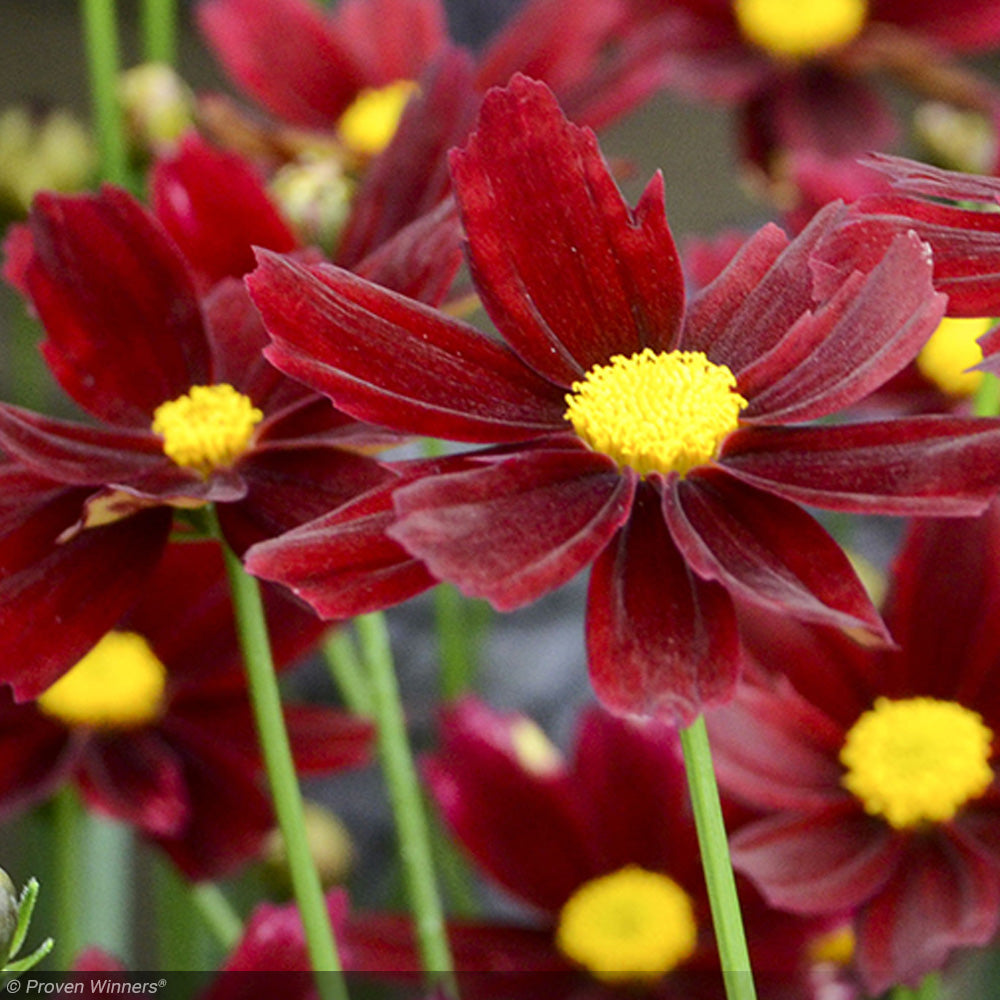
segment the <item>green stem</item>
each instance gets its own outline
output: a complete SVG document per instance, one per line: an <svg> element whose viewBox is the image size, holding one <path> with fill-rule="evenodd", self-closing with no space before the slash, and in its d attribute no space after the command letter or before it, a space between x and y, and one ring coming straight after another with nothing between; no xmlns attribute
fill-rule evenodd
<svg viewBox="0 0 1000 1000"><path fill-rule="evenodd" d="M1000 414L1000 379L990 373L983 373L983 378L975 395L973 403L973 409L976 416L995 416Z"/></svg>
<svg viewBox="0 0 1000 1000"><path fill-rule="evenodd" d="M282 710L281 699L272 657L262 598L257 581L245 571L240 560L224 541L214 510L209 509L214 533L222 546L254 714L277 819L285 843L294 895L302 921L309 955L319 991L324 1000L347 1000L347 990L320 879L309 849L303 814L303 802Z"/></svg>
<svg viewBox="0 0 1000 1000"><path fill-rule="evenodd" d="M93 113L101 159L102 178L110 183L126 186L129 180L127 147L122 110L118 97L119 53L115 0L81 0Z"/></svg>
<svg viewBox="0 0 1000 1000"><path fill-rule="evenodd" d="M144 57L147 62L155 62L172 66L176 60L176 29L177 17L176 0L143 0L141 11L141 25Z"/></svg>
<svg viewBox="0 0 1000 1000"><path fill-rule="evenodd" d="M432 984L441 987L450 995L456 995L453 967L434 870L428 820L410 747L384 616L380 612L358 616L355 624L363 661L367 667L372 691L380 757L396 824L401 863L411 908L416 925L418 943L424 968Z"/></svg>
<svg viewBox="0 0 1000 1000"><path fill-rule="evenodd" d="M348 630L342 627L336 627L323 642L323 655L332 678L347 708L355 714L368 717L373 716L373 703L372 694L366 679L352 638Z"/></svg>
<svg viewBox="0 0 1000 1000"><path fill-rule="evenodd" d="M441 671L441 694L444 700L450 701L459 697L469 689L474 671L475 656L472 649L470 623L466 617L467 601L451 583L441 583L434 589L434 602Z"/></svg>
<svg viewBox="0 0 1000 1000"><path fill-rule="evenodd" d="M190 886L190 896L204 923L212 933L222 950L228 954L235 946L243 933L243 923L239 915L220 888L213 883L200 883Z"/></svg>
<svg viewBox="0 0 1000 1000"><path fill-rule="evenodd" d="M53 963L57 971L68 971L81 948L82 907L85 867L82 862L83 823L84 813L74 788L67 786L58 791L49 804L52 831L53 897L55 901Z"/></svg>
<svg viewBox="0 0 1000 1000"><path fill-rule="evenodd" d="M704 717L699 716L691 726L680 731L681 741L714 927L728 1000L754 1000L756 995L721 807Z"/></svg>

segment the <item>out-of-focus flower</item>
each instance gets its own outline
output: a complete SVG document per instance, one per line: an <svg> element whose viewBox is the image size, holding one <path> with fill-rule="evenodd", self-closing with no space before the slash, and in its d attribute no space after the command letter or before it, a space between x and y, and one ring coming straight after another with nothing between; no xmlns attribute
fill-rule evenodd
<svg viewBox="0 0 1000 1000"><path fill-rule="evenodd" d="M571 759L566 760L534 722L522 715L497 712L473 698L447 709L442 720L440 748L427 758L423 771L446 824L484 874L527 908L521 920L448 920L447 930L463 997L592 998L639 995L675 1000L713 1000L724 995L677 734L666 725L643 726L588 708L580 718ZM827 925L770 911L748 885L741 886L755 972L770 997L808 997L808 945ZM353 972L416 974L421 970L412 924L403 914L340 911L340 935L345 965ZM307 968L301 927L293 911L272 909L254 916L228 967L246 970Z"/></svg>
<svg viewBox="0 0 1000 1000"><path fill-rule="evenodd" d="M163 63L144 63L122 73L118 83L119 94L130 139L136 150L149 155L171 150L183 134L193 125L195 101L192 91L173 68Z"/></svg>
<svg viewBox="0 0 1000 1000"><path fill-rule="evenodd" d="M833 205L793 242L772 225L757 233L719 277L687 303L678 257L665 217L660 176L653 179L634 210L625 205L591 133L567 122L547 87L522 77L486 96L476 134L451 160L474 283L505 344L435 310L384 291L339 268L306 265L266 252L248 282L273 341L267 356L284 371L326 394L353 416L432 436L498 447L463 459L467 467L410 481L394 491L391 536L439 577L506 610L526 605L592 563L587 626L591 679L599 698L614 710L689 720L703 705L729 697L740 667L732 595L811 620L861 628L884 640L884 627L839 547L798 504L855 512L965 514L981 511L1000 483L999 422L944 417L843 425L795 426L844 411L907 365L938 323L945 301L931 291L928 249L913 234L902 234L882 256L817 296L811 257L843 216ZM302 571L301 550L291 566L272 546L270 566L253 569L294 587Z"/></svg>
<svg viewBox="0 0 1000 1000"><path fill-rule="evenodd" d="M1000 916L1000 802L994 752L1000 724L997 671L1000 666L1000 508L994 503L980 519L915 521L893 569L885 616L899 649L865 650L840 634L761 611L748 612L745 632L755 675L731 704L708 715L717 769L724 788L765 815L739 829L731 840L735 866L752 879L773 905L808 915L853 910L857 969L871 995L899 983L915 985L928 973L941 968L954 949L985 944L995 936Z"/></svg>
<svg viewBox="0 0 1000 1000"><path fill-rule="evenodd" d="M132 826L163 849L190 879L214 878L231 871L259 853L274 823L243 672L221 553L213 542L189 543L169 547L144 585L141 601L67 673L33 702L15 704L6 690L0 697L1 812L5 814L45 798L65 782L74 782L89 807ZM366 762L371 738L371 723L325 707L290 704L284 710L297 765L305 773L321 773ZM278 667L285 670L316 644L323 626L315 617L276 590L267 591L267 609Z"/></svg>
<svg viewBox="0 0 1000 1000"><path fill-rule="evenodd" d="M365 452L398 440L398 435L355 422L334 409L326 399L274 370L260 353L268 338L242 284L233 278L217 280L201 298L194 277L247 250L231 234L215 239L199 228L186 244L202 251L193 268L151 213L124 191L106 187L100 194L72 197L40 195L27 225L16 230L8 242L7 276L28 296L48 335L41 348L53 373L69 396L98 422L96 426L44 416L0 403L0 446L8 458L10 517L0 532L0 678L13 685L17 698L37 696L113 626L142 591L144 578L166 545L176 511L216 503L223 534L236 551L334 508L392 475ZM419 275L413 287L441 286L440 272L454 273L456 248L432 237L420 246L404 235L371 260L371 274ZM187 211L181 221L198 223L198 214ZM238 232L260 230L252 211L253 223Z"/></svg>
<svg viewBox="0 0 1000 1000"><path fill-rule="evenodd" d="M789 151L808 149L836 157L890 147L897 134L895 118L873 80L888 75L922 96L992 116L997 96L989 81L957 63L958 57L1000 46L1000 13L990 0L962 0L944 5L925 0L732 0L632 0L633 17L648 26L659 25L667 86L695 96L735 106L739 112L744 157L769 175L782 169L782 157Z"/></svg>
<svg viewBox="0 0 1000 1000"><path fill-rule="evenodd" d="M92 179L97 163L97 154L93 140L84 125L68 111L61 109L38 113L25 106L11 106L0 112L0 209L6 214L19 217L26 214L36 193L42 190L70 192L84 188Z"/></svg>

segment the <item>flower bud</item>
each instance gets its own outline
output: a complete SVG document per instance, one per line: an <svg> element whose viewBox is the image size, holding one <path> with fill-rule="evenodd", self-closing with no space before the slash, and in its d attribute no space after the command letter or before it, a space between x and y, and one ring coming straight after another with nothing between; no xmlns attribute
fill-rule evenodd
<svg viewBox="0 0 1000 1000"><path fill-rule="evenodd" d="M309 850L318 871L324 890L344 882L353 866L355 851L349 832L337 816L325 807L307 800L304 804L304 819ZM262 873L274 892L283 895L290 895L292 890L290 873L285 845L280 830L274 828L267 838L263 852Z"/></svg>
<svg viewBox="0 0 1000 1000"><path fill-rule="evenodd" d="M289 163L278 170L271 182L271 192L279 203L285 216L295 229L303 243L314 245L330 253L336 246L349 213L352 191L351 181L346 177L340 164L333 158L314 159L306 158Z"/></svg>
<svg viewBox="0 0 1000 1000"><path fill-rule="evenodd" d="M914 137L923 149L923 157L941 168L980 174L992 174L997 152L997 138L995 130L989 120L978 112L960 109L938 102L927 102L918 107L913 118Z"/></svg>
<svg viewBox="0 0 1000 1000"><path fill-rule="evenodd" d="M17 891L13 882L7 872L0 867L0 970L5 966L9 955L12 942L17 928L19 915L19 900Z"/></svg>
<svg viewBox="0 0 1000 1000"><path fill-rule="evenodd" d="M137 150L154 153L169 151L181 135L193 124L194 96L182 79L170 66L158 63L145 63L122 73L119 80L119 92L131 141Z"/></svg>

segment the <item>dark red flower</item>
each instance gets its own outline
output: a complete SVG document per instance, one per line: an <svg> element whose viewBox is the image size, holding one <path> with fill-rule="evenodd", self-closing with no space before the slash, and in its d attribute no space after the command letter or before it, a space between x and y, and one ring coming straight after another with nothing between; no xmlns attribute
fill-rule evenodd
<svg viewBox="0 0 1000 1000"><path fill-rule="evenodd" d="M35 702L15 704L7 690L0 692L0 813L5 814L45 798L65 781L74 782L90 808L128 824L163 849L190 879L215 878L232 871L257 853L275 821L266 790L253 715L245 683L221 553L213 542L169 546L144 585L142 598L82 661ZM316 774L366 762L372 733L370 723L323 706L288 704L284 710L296 761L302 772ZM324 626L313 615L272 589L266 601L278 667L288 668L316 643Z"/></svg>
<svg viewBox="0 0 1000 1000"><path fill-rule="evenodd" d="M422 477L395 490L392 536L438 576L504 610L527 604L592 564L587 629L591 677L601 701L617 710L689 720L705 704L728 697L738 674L739 650L731 594L835 626L857 626L885 639L884 627L840 549L799 504L856 512L956 515L979 512L1000 483L1000 422L942 418L842 425L797 426L847 409L905 366L935 327L945 304L931 289L928 249L913 235L902 234L879 260L817 296L811 257L843 216L833 205L793 242L774 225L757 232L721 276L687 303L678 258L664 215L661 178L655 177L633 211L625 205L590 132L568 124L545 85L518 78L485 98L477 133L453 158L454 182L466 232L470 268L481 298L506 343L337 268L307 265L266 252L248 283L274 342L267 354L282 370L325 393L352 416L431 436L501 446L465 460L471 467ZM698 385L702 400L659 406L667 383Z"/></svg>
<svg viewBox="0 0 1000 1000"><path fill-rule="evenodd" d="M955 948L983 945L994 937L1000 918L1000 794L994 753L1000 726L997 674L1000 664L1000 508L995 503L980 519L914 521L894 568L885 616L900 648L875 651L862 648L837 632L754 611L745 630L753 661L761 669L731 703L708 716L716 765L723 787L765 815L738 830L732 841L734 864L754 881L772 905L810 915L853 909L857 968L870 993L877 994L898 983L916 985L928 972L941 968Z"/></svg>
<svg viewBox="0 0 1000 1000"><path fill-rule="evenodd" d="M359 423L336 411L327 400L277 371L260 354L268 338L242 284L232 277L217 281L201 298L186 259L157 221L127 193L108 187L99 194L76 197L39 196L26 229L17 230L9 243L8 275L27 294L47 333L42 349L51 370L69 396L99 424L69 422L0 403L0 445L16 483L9 523L0 534L0 679L13 684L17 697L34 697L84 654L140 594L143 580L165 546L173 521L171 511L216 503L225 538L237 551L329 510L391 476L365 452L399 437ZM411 289L444 288L439 271L454 273L455 247L418 224L427 245L405 233L359 267L373 276L394 276ZM39 601L59 611L59 629L38 614ZM69 599L84 590L93 614ZM221 437L209 428L220 417ZM446 216L436 222L450 229Z"/></svg>
<svg viewBox="0 0 1000 1000"><path fill-rule="evenodd" d="M767 172L781 171L783 154L808 148L835 157L888 148L898 134L895 116L874 81L888 75L916 93L991 115L996 100L990 83L956 62L957 57L1000 45L1000 13L990 0L962 0L944 5L925 0L830 0L824 3L796 4L759 0L632 0L633 16L643 25L659 27L667 87L737 108L744 156Z"/></svg>

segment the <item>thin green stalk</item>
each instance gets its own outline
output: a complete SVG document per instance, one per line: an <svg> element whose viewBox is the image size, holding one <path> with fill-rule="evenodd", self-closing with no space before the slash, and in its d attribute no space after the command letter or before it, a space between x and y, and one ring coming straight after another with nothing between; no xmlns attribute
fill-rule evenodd
<svg viewBox="0 0 1000 1000"><path fill-rule="evenodd" d="M432 985L439 986L452 996L457 994L450 951L434 869L428 820L410 747L384 616L380 612L358 616L355 624L363 662L367 669L371 687L381 763L396 824L401 863L414 921L423 965Z"/></svg>
<svg viewBox="0 0 1000 1000"><path fill-rule="evenodd" d="M973 403L973 409L976 416L995 416L1000 414L1000 379L990 373L984 373L980 386L975 395Z"/></svg>
<svg viewBox="0 0 1000 1000"><path fill-rule="evenodd" d="M441 671L441 696L446 701L451 701L466 693L471 686L475 663L475 657L472 647L472 633L466 613L467 601L451 583L441 583L434 589L434 602Z"/></svg>
<svg viewBox="0 0 1000 1000"><path fill-rule="evenodd" d="M115 0L81 0L81 5L94 121L101 160L101 173L103 180L126 187L129 179L127 146L123 115L117 92L120 65Z"/></svg>
<svg viewBox="0 0 1000 1000"><path fill-rule="evenodd" d="M348 630L342 627L335 627L324 641L322 649L324 658L332 679L348 709L358 715L371 717L373 713L373 703L372 694L359 659L352 637Z"/></svg>
<svg viewBox="0 0 1000 1000"><path fill-rule="evenodd" d="M84 813L74 788L67 786L58 791L48 805L51 819L53 877L52 896L55 901L53 938L55 942L51 958L57 972L70 970L83 944L82 934L83 904L86 870L81 849L84 842Z"/></svg>
<svg viewBox="0 0 1000 1000"><path fill-rule="evenodd" d="M243 932L243 923L239 915L220 888L215 883L199 883L189 886L189 894L205 925L211 932L223 952L228 953L235 947Z"/></svg>
<svg viewBox="0 0 1000 1000"><path fill-rule="evenodd" d="M714 927L728 1000L755 1000L755 989L718 791L704 718L700 716L690 726L680 731L680 736Z"/></svg>
<svg viewBox="0 0 1000 1000"><path fill-rule="evenodd" d="M224 541L215 514L212 510L213 533L222 546L257 730L279 827L285 842L294 896L301 916L309 955L319 991L324 1000L347 1000L347 988L318 872L311 856L304 823L302 798L283 715L280 694L273 662L262 599L257 581L245 571L240 560Z"/></svg>
<svg viewBox="0 0 1000 1000"><path fill-rule="evenodd" d="M148 62L155 62L173 66L176 60L176 36L177 14L176 0L143 0L141 8L141 27L144 59Z"/></svg>

